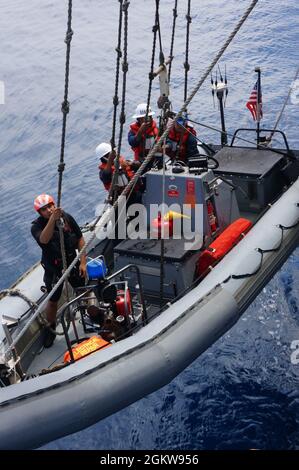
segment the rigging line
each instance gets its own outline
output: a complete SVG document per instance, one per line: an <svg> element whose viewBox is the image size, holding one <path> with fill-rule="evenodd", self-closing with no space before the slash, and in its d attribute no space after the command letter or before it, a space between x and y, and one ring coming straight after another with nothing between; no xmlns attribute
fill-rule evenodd
<svg viewBox="0 0 299 470"><path fill-rule="evenodd" d="M177 8L178 0L175 0L175 4L173 10L173 21L172 28L171 43L169 56L170 58L170 62L168 70L168 82L170 82L171 72L173 56L174 42L175 35L176 19L178 15L177 12Z"/></svg>
<svg viewBox="0 0 299 470"><path fill-rule="evenodd" d="M165 61L162 44L161 31L160 26L159 9L159 1L161 0L156 0L157 7L156 12L157 10L157 20L156 18L158 29L158 34L160 51L159 58L160 65L163 65Z"/></svg>
<svg viewBox="0 0 299 470"><path fill-rule="evenodd" d="M156 48L156 44L157 32L159 28L159 0L156 0L155 22L155 23L152 29L153 33L153 43L152 47L151 66L149 76L149 83L147 101L146 115L145 118L147 121L149 109L150 103L151 98L152 84L154 77L154 65Z"/></svg>
<svg viewBox="0 0 299 470"><path fill-rule="evenodd" d="M120 125L118 144L117 152L114 164L114 170L111 187L112 193L108 195L112 196L112 201L114 202L116 198L118 188L116 187L117 185L119 173L119 163L121 148L123 134L123 130L124 124L126 120L125 111L126 89L126 81L128 69L127 53L128 45L128 10L130 3L129 1L125 0L123 4L124 22L124 38L123 55L122 70L123 74L122 93L122 99L120 115L119 119Z"/></svg>
<svg viewBox="0 0 299 470"><path fill-rule="evenodd" d="M160 245L160 291L159 289L160 297L160 309L163 305L164 293L164 282L165 272L164 267L165 245L165 226L164 222L165 214L165 189L166 177L165 173L166 165L165 161L166 159L166 153L165 151L166 143L164 139L163 152L163 168L162 191L162 198L161 223L161 227L159 227L159 214L158 217L158 222L157 226L158 230L158 238L159 236L159 229L161 232ZM169 223L168 230L168 237L169 235L170 227Z"/></svg>
<svg viewBox="0 0 299 470"><path fill-rule="evenodd" d="M71 42L73 34L72 25L72 0L68 0L68 16L67 31L65 40L66 46L67 44L66 51L65 78L64 99L61 108L63 114L62 131L61 143L60 162L58 166L59 179L58 183L58 187L57 206L60 207L62 186L62 177L65 166L64 159L65 146L66 128L67 115L69 111L70 106L68 100L69 76L70 57L71 47Z"/></svg>
<svg viewBox="0 0 299 470"><path fill-rule="evenodd" d="M294 82L296 81L299 74L299 66L296 71L296 73L292 83L289 88L289 91L286 98L284 102L281 110L278 116L272 132L271 133L269 137L269 141L270 143L272 139L275 132L282 117L288 102L291 94L293 90Z"/></svg>
<svg viewBox="0 0 299 470"><path fill-rule="evenodd" d="M6 351L6 353L14 347L27 329L43 309L50 298L57 290L64 281L79 259L81 255L85 253L96 237L98 231L99 231L110 221L112 213L116 208L118 204L118 198L113 205L109 207L107 211L99 218L96 219L94 226L98 224L97 230L94 230L89 240L79 252L76 257L69 266L66 272L61 277L39 306L31 319L18 334ZM198 82L174 119L178 119L182 114L190 103L206 79L210 74L215 65L221 57L240 29L258 2L258 0L253 0L250 5L244 13L232 32L229 36L224 44ZM160 143L156 142L132 179L122 192L121 196L126 196L136 183L138 179L142 174L148 164L153 158L155 154L160 148ZM163 141L168 136L169 132L174 125L174 121L163 133L160 140Z"/></svg>
<svg viewBox="0 0 299 470"><path fill-rule="evenodd" d="M216 128L212 126L207 125L193 120L188 117L188 121L195 124L208 129L213 130L217 132L222 134L223 131L220 129ZM244 138L236 136L235 138L244 142L249 143L255 146L256 148L256 142L254 142ZM227 136L232 137L235 135L226 131ZM196 139L200 141L200 139L198 139L195 135Z"/></svg>
<svg viewBox="0 0 299 470"><path fill-rule="evenodd" d="M282 155L287 155L283 151L273 148L259 144L258 149L263 149L261 150L269 151ZM190 119L189 117L188 120L189 121L195 124L218 132L222 134L223 131L219 129L204 124ZM256 142L251 141L247 139L239 137L226 131L227 136L232 137L233 137L237 140L241 140L241 141L254 145L256 148ZM200 141L196 136L194 136L196 139ZM263 129L260 130L263 131Z"/></svg>
<svg viewBox="0 0 299 470"><path fill-rule="evenodd" d="M188 7L186 17L187 24L186 31L186 43L185 60L184 65L185 73L184 94L184 100L185 102L187 98L188 78L188 73L190 69L190 65L188 61L189 59L189 45L190 29L190 25L192 21L192 19L190 15L191 11L191 0L188 0Z"/></svg>
<svg viewBox="0 0 299 470"><path fill-rule="evenodd" d="M121 49L122 27L123 0L119 0L120 5L119 12L118 40L117 45L115 50L117 55L116 62L116 66L115 87L115 91L113 99L114 110L113 111L112 131L111 144L112 148L116 147L115 146L116 121L117 109L119 102L118 92L119 84L120 58L121 60L122 54Z"/></svg>
<svg viewBox="0 0 299 470"><path fill-rule="evenodd" d="M68 92L69 86L70 55L71 49L71 42L73 34L72 25L72 0L68 0L68 12L67 31L65 40L66 46L65 80L64 96L64 100L62 104L61 110L63 114L62 128L61 145L60 161L58 167L58 172L59 176L58 181L58 185L57 206L61 207L62 185L63 173L65 166L64 159L65 147L66 129L67 115L69 112ZM56 222L59 232L60 246L62 258L63 268L63 273L67 272L67 261L65 245L63 226L62 219ZM67 299L69 299L69 292L68 283L66 283L66 291Z"/></svg>
<svg viewBox="0 0 299 470"><path fill-rule="evenodd" d="M138 179L143 173L149 163L154 157L155 153L160 150L160 141L162 141L166 138L173 127L175 121L180 117L192 100L223 54L238 32L258 2L258 0L252 0L249 6L240 19L232 32L228 37L224 44L215 57L198 82L174 119L172 123L162 134L159 142L156 142L143 162L129 183L123 191L122 195L126 196L134 185L135 185ZM99 230L105 226L106 220L109 221L109 212L113 210L117 207L118 202L116 201L103 216L103 220L97 228ZM86 251L86 250L97 234L93 234L93 236L88 243L82 250ZM95 227L100 220L99 216L94 223Z"/></svg>

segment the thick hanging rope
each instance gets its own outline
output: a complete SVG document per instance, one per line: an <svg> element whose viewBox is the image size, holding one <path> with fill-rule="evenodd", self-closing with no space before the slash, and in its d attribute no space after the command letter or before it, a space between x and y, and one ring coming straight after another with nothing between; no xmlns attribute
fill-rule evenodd
<svg viewBox="0 0 299 470"><path fill-rule="evenodd" d="M159 29L159 0L156 0L155 22L155 23L152 29L153 33L153 42L152 49L151 64L149 76L149 83L147 101L146 117L145 118L147 121L149 109L151 99L152 83L155 77L154 74L154 66L156 49L156 45L157 33ZM161 42L160 45L161 47Z"/></svg>
<svg viewBox="0 0 299 470"><path fill-rule="evenodd" d="M156 6L157 16L156 21L158 29L159 47L160 51L159 52L159 65L164 65L165 61L163 50L161 34L160 22L159 11L159 1L161 0L156 0L156 2L157 8Z"/></svg>
<svg viewBox="0 0 299 470"><path fill-rule="evenodd" d="M32 317L31 321L26 324L13 341L11 345L8 347L6 352L10 351L17 343L29 326L42 311L46 305L49 299L56 291L64 281L79 259L81 255L85 253L93 242L96 237L97 232L103 229L106 224L111 220L111 217L118 205L119 198L105 213L95 220L93 227L97 225L97 229L92 234L89 240L69 266L67 270L58 281L47 296L41 303ZM258 0L253 0L222 47L217 54L196 85L176 116L174 121L179 118L192 100L221 57L236 35L258 2ZM153 147L132 179L122 193L121 196L126 196L132 189L148 164L153 158L155 154L161 148L158 141ZM164 131L160 140L163 141L168 135L170 130L174 124L173 122L171 126Z"/></svg>
<svg viewBox="0 0 299 470"><path fill-rule="evenodd" d="M117 108L119 104L118 92L119 82L120 60L122 56L121 46L122 30L122 22L123 4L123 0L119 0L120 5L119 12L118 40L116 50L117 57L116 62L116 70L115 87L115 91L113 99L113 104L114 108L113 111L112 130L111 145L113 149L115 146L116 120L117 112Z"/></svg>
<svg viewBox="0 0 299 470"><path fill-rule="evenodd" d="M188 80L188 73L190 69L190 65L188 61L189 59L189 45L190 29L190 25L192 21L191 14L190 16L191 8L191 0L188 0L188 7L186 17L187 24L186 31L186 45L185 58L184 67L185 71L184 92L184 100L185 102L187 98Z"/></svg>
<svg viewBox="0 0 299 470"><path fill-rule="evenodd" d="M68 92L69 84L69 70L70 62L71 42L73 34L72 26L72 0L68 0L68 16L67 31L66 35L65 42L67 46L66 51L65 79L64 98L62 105L61 110L63 114L62 131L61 143L60 162L58 168L59 178L58 185L57 206L60 207L61 202L62 180L63 173L65 166L64 159L65 147L66 125L67 119L67 115L69 112Z"/></svg>
<svg viewBox="0 0 299 470"><path fill-rule="evenodd" d="M65 166L64 160L65 146L66 128L67 116L70 107L68 99L69 79L70 60L71 42L73 34L72 25L72 0L69 0L68 5L68 14L67 31L65 40L66 46L65 80L64 99L61 109L63 114L60 161L58 168L59 177L58 184L57 206L61 207L62 187L62 183L63 173ZM67 272L67 259L65 245L63 225L63 220L58 220L57 224L59 231L60 246L62 258L63 273ZM69 302L70 297L69 286L66 281L66 295L67 302ZM75 333L76 331L74 321L73 323ZM66 279L68 282L68 276L67 274ZM56 334L55 330L51 331Z"/></svg>
<svg viewBox="0 0 299 470"><path fill-rule="evenodd" d="M66 53L65 76L64 101L61 108L63 115L62 130L61 145L60 162L58 166L58 172L59 174L58 183L57 206L60 207L61 203L62 189L62 185L63 173L65 166L64 160L67 115L69 112L69 103L68 98L69 80L70 58L71 46L71 42L73 34L72 25L72 0L69 0L68 5L68 14L67 31L65 40L66 46ZM60 245L62 257L63 265L63 271L65 272L67 269L67 262L65 248L63 229L62 223L58 222L59 233L60 239ZM68 295L68 288L67 290L67 297Z"/></svg>
<svg viewBox="0 0 299 470"><path fill-rule="evenodd" d="M123 55L122 70L123 74L122 91L122 99L120 115L119 119L120 121L120 126L118 144L117 152L116 157L114 163L114 171L112 179L111 188L111 194L109 190L109 197L112 196L112 200L114 203L117 197L118 190L117 186L119 173L119 163L123 133L123 129L126 119L125 111L126 93L126 80L128 69L127 53L128 45L128 10L130 3L129 1L125 0L122 6L123 11L124 15L124 40Z"/></svg>
<svg viewBox="0 0 299 470"><path fill-rule="evenodd" d="M173 21L172 28L171 43L169 56L170 58L170 62L168 70L168 82L170 82L173 56L174 42L175 34L176 20L178 15L177 12L177 8L178 0L175 0L175 4L173 10Z"/></svg>

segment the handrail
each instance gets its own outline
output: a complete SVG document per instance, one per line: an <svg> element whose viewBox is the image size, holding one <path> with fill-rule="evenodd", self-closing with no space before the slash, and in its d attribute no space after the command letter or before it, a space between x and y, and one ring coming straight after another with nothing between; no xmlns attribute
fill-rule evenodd
<svg viewBox="0 0 299 470"><path fill-rule="evenodd" d="M260 132L265 132L278 133L282 135L286 148L289 156L291 153L287 139L285 134L283 131L270 129L260 129ZM233 145L237 135L240 131L253 132L257 133L256 129L248 128L239 128L234 132L230 146L233 147ZM264 146L265 145L258 144L258 148L261 149L265 149L270 150L276 153L279 153L285 156L287 155L283 152L276 149L269 148Z"/></svg>
<svg viewBox="0 0 299 470"><path fill-rule="evenodd" d="M133 264L129 264L118 271L112 274L106 278L108 281L118 276L127 270L132 269L134 269L136 272L138 280L140 298L142 307L142 315L143 325L147 324L148 322L146 307L144 299L144 295L143 293L141 276L139 267L138 266Z"/></svg>
<svg viewBox="0 0 299 470"><path fill-rule="evenodd" d="M84 291L79 295L61 307L61 308L58 312L57 317L60 318L61 323L66 341L72 364L75 360L73 354L71 342L68 333L68 329L66 325L65 318L65 314L73 304L81 299L88 293L96 287L96 285L86 286L78 289L84 289ZM137 265L130 264L116 272L106 278L106 281L109 281L118 276L124 272L128 270L134 269L136 271L139 287L139 291L140 299L142 307L142 317L143 325L147 325L148 321L145 302L142 287L140 270ZM125 293L126 296L126 290Z"/></svg>
<svg viewBox="0 0 299 470"><path fill-rule="evenodd" d="M88 286L88 288L83 292L79 295L70 301L63 305L57 315L57 317L60 317L61 323L66 341L68 350L70 354L72 364L74 362L75 362L74 356L73 355L72 346L69 338L68 331L65 320L65 314L68 310L72 304L73 304L82 298L93 289L94 286Z"/></svg>

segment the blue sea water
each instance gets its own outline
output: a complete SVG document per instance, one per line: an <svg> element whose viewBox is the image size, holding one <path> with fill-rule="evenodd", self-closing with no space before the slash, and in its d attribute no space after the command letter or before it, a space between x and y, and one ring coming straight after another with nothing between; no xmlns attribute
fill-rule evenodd
<svg viewBox="0 0 299 470"><path fill-rule="evenodd" d="M299 364L291 364L291 343L299 338L299 252L298 248L252 304L236 326L167 386L114 415L87 429L43 446L50 449L299 449ZM0 211L1 229L0 288L6 288L39 258L40 253L29 232L31 220L35 217L32 207L33 197L42 192L56 194L62 120L60 106L63 97L67 0L1 1L0 30L0 79L5 85L5 105L0 105L1 135ZM70 87L69 94L71 109L68 119L63 187L63 207L76 216L81 224L92 218L95 205L104 199L104 191L99 183L94 150L98 143L111 138L112 106L116 57L118 1L92 0L74 0ZM260 2L223 57L221 64L227 66L229 87L226 115L228 129L231 133L235 128L252 126L251 117L245 106L255 80L254 66L261 65L263 74L264 127L271 127L283 103L299 62L299 6L297 0L278 2L265 0ZM250 1L228 0L220 3L215 0L192 0L189 88L194 86L248 5ZM151 52L155 2L150 0L131 0L129 10L129 68L126 106L128 126L136 104L146 101ZM183 94L186 1L180 0L171 87L174 109L181 106ZM205 83L190 105L191 118L219 128L218 109L213 107L209 83ZM296 99L290 99L280 126L287 134L292 147L299 148L298 124L299 106ZM160 7L163 48L166 55L169 50L173 0L163 0ZM198 128L198 134L207 142L219 142L219 134ZM152 106L158 97L158 87L154 84ZM123 153L128 156L130 151L124 138Z"/></svg>

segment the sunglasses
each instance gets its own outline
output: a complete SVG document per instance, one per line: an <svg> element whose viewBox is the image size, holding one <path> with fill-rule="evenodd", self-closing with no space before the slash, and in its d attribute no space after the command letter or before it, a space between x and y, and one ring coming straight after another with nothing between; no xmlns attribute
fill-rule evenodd
<svg viewBox="0 0 299 470"><path fill-rule="evenodd" d="M43 211L53 206L55 204L52 203L50 203L46 205L41 208L40 210Z"/></svg>

